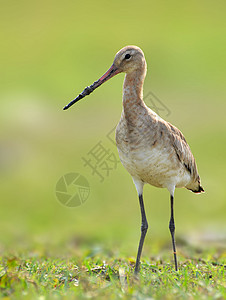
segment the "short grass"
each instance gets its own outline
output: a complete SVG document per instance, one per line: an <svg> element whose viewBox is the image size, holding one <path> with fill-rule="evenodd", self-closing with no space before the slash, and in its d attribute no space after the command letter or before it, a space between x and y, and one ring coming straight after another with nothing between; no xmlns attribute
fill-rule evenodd
<svg viewBox="0 0 226 300"><path fill-rule="evenodd" d="M1 294L4 299L123 299L226 299L226 288L225 273L226 269L225 260L225 251L218 249L212 249L212 254L189 247L184 250L180 248L179 255L179 271L175 272L173 264L166 262L169 254L168 250L161 254L161 258L156 256L150 258L145 257L142 261L139 278L134 277L133 271L134 269L135 259L130 257L119 257L111 251L100 251L97 255L95 249L86 251L78 256L73 256L65 258L35 252L31 252L24 254L7 254L1 257L0 274L0 286ZM190 252L190 258L187 256Z"/></svg>

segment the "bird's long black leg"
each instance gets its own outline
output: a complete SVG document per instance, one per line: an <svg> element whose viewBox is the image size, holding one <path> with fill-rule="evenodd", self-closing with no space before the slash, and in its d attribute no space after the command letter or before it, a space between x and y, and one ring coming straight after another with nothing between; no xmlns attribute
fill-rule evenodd
<svg viewBox="0 0 226 300"><path fill-rule="evenodd" d="M143 200L143 194L139 195L139 200L141 212L142 221L141 226L141 235L138 250L135 267L135 274L137 274L139 270L140 263L140 259L142 251L144 241L147 231L148 227L148 223L146 217L144 205Z"/></svg>
<svg viewBox="0 0 226 300"><path fill-rule="evenodd" d="M172 239L173 252L174 256L175 268L176 272L178 270L177 259L176 251L175 238L175 231L174 214L174 197L172 194L170 198L171 204L171 216L169 224L169 227Z"/></svg>

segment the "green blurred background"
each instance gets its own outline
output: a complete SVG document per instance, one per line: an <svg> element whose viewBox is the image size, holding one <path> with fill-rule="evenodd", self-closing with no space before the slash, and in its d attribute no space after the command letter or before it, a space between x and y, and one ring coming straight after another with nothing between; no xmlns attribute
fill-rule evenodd
<svg viewBox="0 0 226 300"><path fill-rule="evenodd" d="M66 112L61 109L88 85L98 79L111 65L116 52L125 45L132 44L142 47L149 67L144 88L144 95L152 91L171 112L167 117L164 111L158 113L183 131L196 159L205 194L197 195L183 189L178 189L175 194L176 204L175 210L177 237L207 233L226 234L226 193L225 189L226 149L226 103L225 96L226 40L225 1L108 1L12 1L1 1L0 18L1 45L0 50L0 96L1 100L0 119L0 173L1 207L0 212L1 248L33 247L33 245L60 247L64 250L69 241L76 241L81 246L86 243L105 245L135 256L140 232L140 212L136 191L130 176L120 163L102 181L84 164L82 157L88 157L88 153L99 141L114 154L118 156L116 147L106 136L114 128L120 118L123 76L120 74ZM147 248L167 242L171 248L168 226L169 218L169 196L166 190L145 186L144 196L150 228L147 236L145 253L149 254ZM60 204L55 195L55 186L60 177L69 172L77 172L85 176L91 186L88 200L79 207L69 208Z"/></svg>

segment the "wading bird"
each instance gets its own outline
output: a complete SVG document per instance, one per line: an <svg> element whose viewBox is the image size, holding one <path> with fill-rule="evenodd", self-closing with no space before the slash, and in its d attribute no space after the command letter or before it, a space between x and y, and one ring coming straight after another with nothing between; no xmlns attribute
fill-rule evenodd
<svg viewBox="0 0 226 300"><path fill-rule="evenodd" d="M143 187L145 183L161 188L167 188L170 194L171 215L169 225L171 235L175 266L175 270L178 271L175 241L174 204L174 194L175 188L180 188L184 187L195 193L205 192L200 183L200 179L195 161L189 146L180 130L175 127L158 116L156 113L146 106L143 100L143 85L146 74L147 67L144 55L141 49L135 46L126 46L117 53L110 69L99 79L90 86L86 87L82 93L64 107L64 111L81 99L88 95L105 82L117 74L123 72L125 76L123 87L123 109L120 121L116 129L116 142L120 159L123 165L130 174L136 187L138 193L141 212L141 233L135 267L135 274L139 272L140 260L144 241L148 227L143 200Z"/></svg>

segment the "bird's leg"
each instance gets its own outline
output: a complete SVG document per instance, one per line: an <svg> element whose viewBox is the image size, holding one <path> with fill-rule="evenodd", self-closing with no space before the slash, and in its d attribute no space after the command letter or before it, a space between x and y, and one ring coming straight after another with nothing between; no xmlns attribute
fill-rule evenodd
<svg viewBox="0 0 226 300"><path fill-rule="evenodd" d="M173 252L174 256L175 268L176 272L178 270L177 261L176 249L175 240L175 231L174 214L174 206L173 208L174 201L174 197L172 194L170 198L171 204L171 216L169 224L169 227L172 239Z"/></svg>
<svg viewBox="0 0 226 300"><path fill-rule="evenodd" d="M139 243L138 251L136 260L135 269L135 274L137 274L139 270L140 260L141 255L144 241L147 231L148 227L148 223L146 217L144 205L143 200L143 194L139 195L139 200L141 212L142 221L141 226L141 235Z"/></svg>

